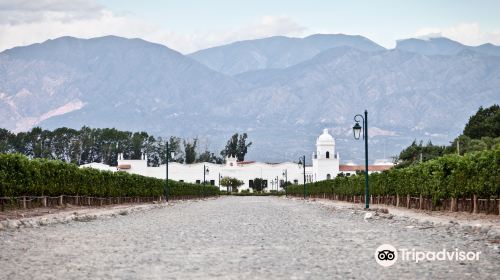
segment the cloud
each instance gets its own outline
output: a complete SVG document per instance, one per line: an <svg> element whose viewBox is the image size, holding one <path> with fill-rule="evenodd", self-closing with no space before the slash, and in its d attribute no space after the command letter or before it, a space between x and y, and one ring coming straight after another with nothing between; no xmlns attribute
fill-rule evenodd
<svg viewBox="0 0 500 280"><path fill-rule="evenodd" d="M201 49L220 45L242 40L248 40L261 38L280 35L281 36L303 36L308 29L300 25L291 18L286 16L265 16L246 26L223 30L213 30L205 34L200 33L192 34L194 40L192 50Z"/></svg>
<svg viewBox="0 0 500 280"><path fill-rule="evenodd" d="M94 1L78 0L67 1L63 0L39 0L35 1L25 0L0 0L0 24L19 25L19 24L32 23L47 20L66 22L88 18L99 17L102 12L104 12L104 7Z"/></svg>
<svg viewBox="0 0 500 280"><path fill-rule="evenodd" d="M446 27L442 28L434 27L425 27L420 29L415 32L414 36L418 38L441 37L446 37L464 44L467 45L480 45L486 43L492 43L500 46L500 31L488 31L490 32L483 31L478 23L473 22L471 23L460 23L454 26Z"/></svg>
<svg viewBox="0 0 500 280"><path fill-rule="evenodd" d="M35 43L63 36L72 36L82 38L89 38L110 35L115 35L130 38L140 38L162 44L184 53L189 53L201 49L240 40L260 38L277 35L294 36L304 35L306 28L300 25L291 18L286 16L265 16L256 21L245 26L231 28L220 30L204 30L188 33L179 33L128 14L116 14L94 1L78 0L69 1L57 0L18 1L10 0L0 0L0 51L17 46Z"/></svg>

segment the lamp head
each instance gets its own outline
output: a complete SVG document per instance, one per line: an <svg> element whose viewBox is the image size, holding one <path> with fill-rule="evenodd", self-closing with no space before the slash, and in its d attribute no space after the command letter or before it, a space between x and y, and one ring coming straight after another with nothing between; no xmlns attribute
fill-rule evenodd
<svg viewBox="0 0 500 280"><path fill-rule="evenodd" d="M356 123L353 127L354 138L357 140L360 138L361 132L362 127L360 126L359 122L356 122Z"/></svg>

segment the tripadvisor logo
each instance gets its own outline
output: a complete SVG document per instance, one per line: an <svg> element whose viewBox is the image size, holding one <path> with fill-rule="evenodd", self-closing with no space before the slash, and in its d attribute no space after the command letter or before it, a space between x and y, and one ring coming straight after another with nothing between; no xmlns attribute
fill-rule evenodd
<svg viewBox="0 0 500 280"><path fill-rule="evenodd" d="M417 263L424 261L478 261L481 252L463 251L456 249L449 251L445 249L438 251L418 251L414 249L399 248L399 254L401 261L409 261ZM393 266L398 259L398 250L393 246L389 244L382 244L375 251L375 259L378 264L385 267Z"/></svg>
<svg viewBox="0 0 500 280"><path fill-rule="evenodd" d="M397 260L397 251L392 245L386 244L381 244L375 251L375 259L378 264L382 266L387 267L392 266Z"/></svg>

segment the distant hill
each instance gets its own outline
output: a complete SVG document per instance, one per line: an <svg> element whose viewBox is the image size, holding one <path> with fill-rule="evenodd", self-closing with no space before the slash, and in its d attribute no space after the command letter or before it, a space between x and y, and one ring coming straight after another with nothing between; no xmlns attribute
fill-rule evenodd
<svg viewBox="0 0 500 280"><path fill-rule="evenodd" d="M143 130L157 136L199 137L203 146L218 152L233 132L247 132L252 145L247 158L267 161L296 160L299 155L313 153L316 136L326 127L333 133L342 160L363 159L363 146L352 139L353 116L368 108L370 131L370 154L373 159L397 154L415 139L431 139L435 144L451 142L460 132L467 118L481 106L487 107L500 101L500 56L490 55L499 47L486 45L461 49L453 42L435 44L430 53L426 44L416 43L412 48L399 44L395 49L387 50L360 36L332 35L314 35L303 39L278 37L240 42L186 56L164 46L139 39L128 39L110 36L86 40L66 37L28 46L14 48L0 53L0 120L2 127L19 131L38 125L48 128L66 126L77 128L86 125L93 127L111 127L132 131ZM194 58L212 52L218 53L221 57L206 55L229 71L217 71ZM257 52L268 60L259 66L241 50L255 48Z"/></svg>
<svg viewBox="0 0 500 280"><path fill-rule="evenodd" d="M475 47L471 46L467 46L455 41L449 39L447 38L439 37L437 38L424 39L420 39L410 38L412 39L399 40L397 43L396 49L406 51L417 53L425 55L455 55L462 51L467 50L471 50L476 52L485 54L490 55L500 56L500 46L496 46L492 44L485 44Z"/></svg>
<svg viewBox="0 0 500 280"><path fill-rule="evenodd" d="M292 38L280 36L251 40L237 42L227 45L215 47L199 51L189 55L190 57L215 70L228 75L234 75L249 71L274 68L285 68L307 60L313 57L323 51L331 48L343 46L352 47L364 51L372 52L385 50L384 48L365 37L339 34L318 34L303 38Z"/></svg>
<svg viewBox="0 0 500 280"><path fill-rule="evenodd" d="M0 120L9 129L22 130L41 123L52 127L66 125L77 127L84 125L102 126L113 126L135 130L146 127L157 132L162 131L168 126L171 133L183 131L173 129L172 122L184 119L187 115L194 116L211 109L210 104L206 102L206 97L224 99L224 94L235 90L239 87L232 79L214 71L187 57L162 45L155 44L138 39L128 39L111 36L86 40L64 37L25 47L14 48L0 53L0 73L1 85Z"/></svg>

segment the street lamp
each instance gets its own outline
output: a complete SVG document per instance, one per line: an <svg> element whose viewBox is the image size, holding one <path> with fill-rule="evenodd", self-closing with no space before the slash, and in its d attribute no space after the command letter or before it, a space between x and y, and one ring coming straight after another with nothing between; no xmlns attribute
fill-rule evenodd
<svg viewBox="0 0 500 280"><path fill-rule="evenodd" d="M206 181L205 176L209 174L209 169L205 164L203 170L204 170L203 177L203 184L206 185Z"/></svg>
<svg viewBox="0 0 500 280"><path fill-rule="evenodd" d="M287 184L286 186L287 182L287 169L285 169L282 174L284 176L285 180L283 186L284 190L285 188L285 194L287 198Z"/></svg>
<svg viewBox="0 0 500 280"><path fill-rule="evenodd" d="M209 170L207 166L205 164L203 167L203 182L202 195L204 198L204 193L206 185L206 180L205 176L209 174Z"/></svg>
<svg viewBox="0 0 500 280"><path fill-rule="evenodd" d="M299 158L299 162L298 164L303 166L303 191L304 199L306 199L307 194L306 183L305 166L305 155L303 155L303 156Z"/></svg>
<svg viewBox="0 0 500 280"><path fill-rule="evenodd" d="M354 138L357 140L360 138L360 134L363 133L363 137L365 142L365 209L369 209L369 187L368 164L368 114L366 109L363 116L359 114L354 116L355 125L353 127ZM362 126L358 123L362 120Z"/></svg>
<svg viewBox="0 0 500 280"><path fill-rule="evenodd" d="M165 152L166 160L166 171L165 190L165 196L167 203L169 199L169 193L168 180L169 174L168 170L169 158L169 153L171 158L172 158L176 155L175 154L172 150L172 152L169 151L169 144L167 140L166 142L166 154Z"/></svg>

